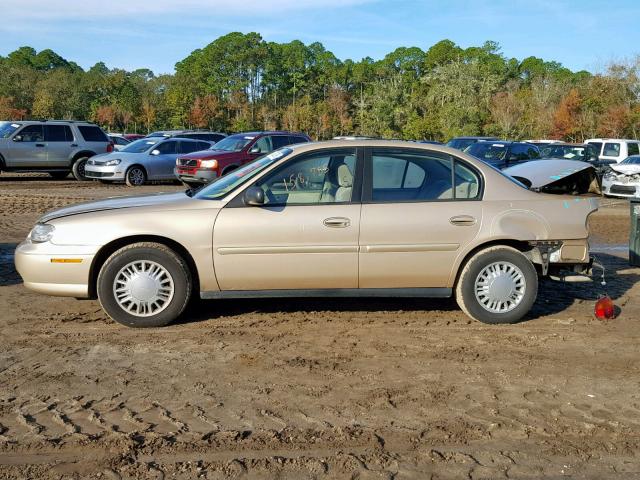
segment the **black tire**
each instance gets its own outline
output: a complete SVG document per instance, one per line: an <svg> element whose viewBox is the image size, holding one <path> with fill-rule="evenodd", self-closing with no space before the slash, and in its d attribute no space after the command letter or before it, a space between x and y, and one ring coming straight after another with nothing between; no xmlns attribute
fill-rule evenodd
<svg viewBox="0 0 640 480"><path fill-rule="evenodd" d="M68 177L69 173L68 171L57 171L55 172L48 172L48 173L53 179L58 180L62 180Z"/></svg>
<svg viewBox="0 0 640 480"><path fill-rule="evenodd" d="M72 167L72 172L74 177L79 181L85 181L89 180L85 173L85 169L86 163L89 157L81 157L76 159Z"/></svg>
<svg viewBox="0 0 640 480"><path fill-rule="evenodd" d="M142 166L134 165L127 170L125 174L125 182L127 186L138 186L143 185L146 181L147 177L145 169Z"/></svg>
<svg viewBox="0 0 640 480"><path fill-rule="evenodd" d="M491 324L498 324L515 323L522 319L529 311L536 300L538 288L538 277L535 267L528 258L519 251L511 247L503 246L494 246L479 252L469 259L463 267L456 286L456 300L461 309L470 317L481 322ZM501 312L491 311L491 304L484 306L477 297L475 288L481 273L486 268L498 262L517 267L522 275L518 281L519 288L524 284L521 299L514 305L508 305L504 307L509 311ZM507 282L511 281L506 277Z"/></svg>
<svg viewBox="0 0 640 480"><path fill-rule="evenodd" d="M165 326L179 317L189 302L193 286L193 282L189 268L185 261L171 249L164 245L151 242L140 242L123 247L112 254L100 269L97 280L97 291L100 304L108 315L117 322L127 326L137 328ZM154 262L168 272L173 283L173 294L165 305L157 313L146 316L142 316L131 313L122 306L115 297L114 287L116 278L121 270L132 263L140 261Z"/></svg>

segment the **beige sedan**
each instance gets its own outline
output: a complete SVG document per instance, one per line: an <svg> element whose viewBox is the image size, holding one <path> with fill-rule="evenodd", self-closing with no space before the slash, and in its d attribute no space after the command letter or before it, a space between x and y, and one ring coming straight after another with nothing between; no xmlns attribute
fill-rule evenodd
<svg viewBox="0 0 640 480"><path fill-rule="evenodd" d="M469 316L486 323L515 323L529 311L537 296L538 276L560 271L585 272L589 267L587 218L597 207L596 200L537 193L482 162L459 151L443 147L404 142L355 139L287 146L244 166L196 192L155 195L104 200L60 209L43 216L16 252L16 266L27 288L47 294L97 299L112 319L133 327L162 326L179 317L192 297L217 298L333 296L454 297Z"/></svg>

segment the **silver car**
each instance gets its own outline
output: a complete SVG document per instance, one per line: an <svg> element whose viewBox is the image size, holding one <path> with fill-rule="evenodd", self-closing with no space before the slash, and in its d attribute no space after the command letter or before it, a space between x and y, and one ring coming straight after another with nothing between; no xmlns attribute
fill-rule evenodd
<svg viewBox="0 0 640 480"><path fill-rule="evenodd" d="M177 138L149 137L132 142L120 151L94 157L88 161L85 169L87 178L98 179L104 182L124 181L128 186L136 186L144 184L147 180L175 180L174 169L178 155L209 149L214 144L211 142Z"/></svg>

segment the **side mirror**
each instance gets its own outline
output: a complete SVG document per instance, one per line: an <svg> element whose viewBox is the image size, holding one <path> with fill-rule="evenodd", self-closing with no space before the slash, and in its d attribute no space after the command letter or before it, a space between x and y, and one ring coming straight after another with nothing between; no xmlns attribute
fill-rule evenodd
<svg viewBox="0 0 640 480"><path fill-rule="evenodd" d="M152 155L156 156L160 154L160 151L157 149L155 149L150 152L150 155Z"/></svg>
<svg viewBox="0 0 640 480"><path fill-rule="evenodd" d="M263 189L256 186L252 186L245 191L244 196L244 201L246 205L257 206L264 205L265 201L265 194Z"/></svg>
<svg viewBox="0 0 640 480"><path fill-rule="evenodd" d="M22 142L23 140L23 136L21 135L16 135L13 137L13 141L16 142Z"/></svg>
<svg viewBox="0 0 640 480"><path fill-rule="evenodd" d="M257 154L262 153L262 151L260 147L258 146L253 146L249 151L249 153L253 154Z"/></svg>

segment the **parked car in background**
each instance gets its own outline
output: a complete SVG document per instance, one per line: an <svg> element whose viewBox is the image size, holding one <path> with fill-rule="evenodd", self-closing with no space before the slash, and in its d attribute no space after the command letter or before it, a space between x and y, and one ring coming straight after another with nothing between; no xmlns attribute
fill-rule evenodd
<svg viewBox="0 0 640 480"><path fill-rule="evenodd" d="M132 142L121 135L119 134L110 134L112 133L108 134L109 139L113 142L114 146L114 150L119 151L121 150L129 144Z"/></svg>
<svg viewBox="0 0 640 480"><path fill-rule="evenodd" d="M287 145L310 142L311 140L306 134L286 131L269 131L267 132L250 132L231 135L219 142L210 150L179 156L175 165L175 174L185 185L195 186L207 183L265 154Z"/></svg>
<svg viewBox="0 0 640 480"><path fill-rule="evenodd" d="M640 154L640 141L629 139L616 139L595 138L591 139L587 139L584 143L592 145L597 149L600 160L610 160L618 163L631 156Z"/></svg>
<svg viewBox="0 0 640 480"><path fill-rule="evenodd" d="M561 143L563 142L559 140L545 139L531 139L527 140L523 140L523 142L533 144L539 147L542 147L546 145L557 143Z"/></svg>
<svg viewBox="0 0 640 480"><path fill-rule="evenodd" d="M540 151L541 159L558 159L582 161L593 165L600 177L607 171L609 166L616 163L614 160L600 160L595 145L574 143L559 143L548 144L540 147Z"/></svg>
<svg viewBox="0 0 640 480"><path fill-rule="evenodd" d="M66 178L71 171L77 180L85 180L85 166L88 159L96 155L113 151L113 145L103 130L97 125L87 122L65 121L50 120L52 121L18 121L0 122L0 171L29 172L46 172L52 177L57 179Z"/></svg>
<svg viewBox="0 0 640 480"><path fill-rule="evenodd" d="M500 140L496 137L467 136L465 137L455 137L448 141L445 145L449 147L464 151L468 147L473 144L480 141L496 141Z"/></svg>
<svg viewBox="0 0 640 480"><path fill-rule="evenodd" d="M588 216L598 208L598 198L570 198L536 193L472 156L446 147L397 141L345 140L287 146L261 157L199 190L105 200L63 208L41 217L26 240L16 248L15 264L27 288L46 294L97 299L111 319L132 327L164 326L179 317L193 296L204 298L379 296L453 297L470 318L493 324L518 322L536 301L539 277L564 271L589 272ZM50 262L51 258L65 258L66 262Z"/></svg>
<svg viewBox="0 0 640 480"><path fill-rule="evenodd" d="M517 164L540 158L540 150L534 145L523 142L495 141L479 141L467 147L464 151L469 154L499 169L503 169Z"/></svg>
<svg viewBox="0 0 640 480"><path fill-rule="evenodd" d="M150 133L147 137L162 137L185 138L208 141L215 143L221 140L227 136L225 133L200 130L171 130L169 131L159 131Z"/></svg>
<svg viewBox="0 0 640 480"><path fill-rule="evenodd" d="M607 173L604 174L602 182L603 195L622 197L640 197L640 155L633 155L618 163L612 165Z"/></svg>
<svg viewBox="0 0 640 480"><path fill-rule="evenodd" d="M132 133L125 133L121 134L123 138L128 139L126 140L132 141L140 139L145 137L145 135Z"/></svg>
<svg viewBox="0 0 640 480"><path fill-rule="evenodd" d="M149 137L132 142L120 151L98 156L90 159L86 166L86 178L96 179L106 182L124 181L128 186L136 186L141 185L148 181L163 180L175 180L174 169L178 155L206 149L211 147L213 143L204 141L167 137Z"/></svg>

